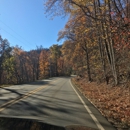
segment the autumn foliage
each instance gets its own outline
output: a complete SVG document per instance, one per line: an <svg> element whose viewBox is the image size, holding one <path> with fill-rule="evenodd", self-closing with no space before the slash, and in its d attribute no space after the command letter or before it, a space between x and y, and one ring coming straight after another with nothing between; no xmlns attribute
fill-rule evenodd
<svg viewBox="0 0 130 130"><path fill-rule="evenodd" d="M58 41L64 38L64 42L62 46L62 56L65 62L65 66L69 66L72 74L77 74L77 76L81 78L75 82L80 85L82 93L83 91L87 98L92 99L97 106L102 112L105 116L113 120L114 124L121 123L125 126L130 125L130 83L130 60L129 62L130 56L130 0L66 0L62 1L56 0L45 0L45 7L46 13L54 17L60 15L68 15L69 18L65 26L58 34ZM103 85L97 85L96 83L100 84L107 83Z"/></svg>
<svg viewBox="0 0 130 130"><path fill-rule="evenodd" d="M35 50L25 51L19 47L10 47L8 40L4 39L0 36L0 84L16 84L28 82L50 77L55 76L69 76L72 74L76 74L81 79L74 81L81 86L80 88L88 98L92 99L92 100L101 111L107 117L114 122L122 123L124 126L128 126L130 123L130 59L130 0L45 0L44 6L47 14L48 15L53 17L61 15L66 16L67 14L69 18L64 28L58 32L58 40L59 42L62 38L64 41L62 45L54 44L48 49L46 49L38 46Z"/></svg>

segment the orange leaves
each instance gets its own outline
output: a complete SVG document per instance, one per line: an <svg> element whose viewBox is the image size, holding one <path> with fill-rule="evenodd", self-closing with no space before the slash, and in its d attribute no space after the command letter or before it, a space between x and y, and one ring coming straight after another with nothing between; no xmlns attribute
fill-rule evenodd
<svg viewBox="0 0 130 130"><path fill-rule="evenodd" d="M64 27L67 29L70 27L67 25Z"/></svg>
<svg viewBox="0 0 130 130"><path fill-rule="evenodd" d="M45 50L42 50L40 54L39 61L40 77L41 79L46 77L48 75L49 69L49 52Z"/></svg>

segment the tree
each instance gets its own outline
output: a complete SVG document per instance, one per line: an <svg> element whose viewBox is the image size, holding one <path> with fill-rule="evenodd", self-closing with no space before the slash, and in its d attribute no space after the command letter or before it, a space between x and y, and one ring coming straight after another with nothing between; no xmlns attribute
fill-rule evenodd
<svg viewBox="0 0 130 130"><path fill-rule="evenodd" d="M5 58L8 57L9 57L11 50L10 45L9 47L9 43L7 39L2 39L1 35L0 37L0 84L3 83L2 77L3 75L3 65L2 65L4 61Z"/></svg>
<svg viewBox="0 0 130 130"><path fill-rule="evenodd" d="M104 1L98 0L92 0L94 1L86 0L81 0L83 1L75 0L66 0L62 1L56 0L46 0L46 5L45 3L46 11L50 13L50 14L54 14L54 16L64 14L69 14L70 16L68 23L66 25L66 29L62 31L60 31L59 35L59 39L64 38L70 39L74 41L77 41L85 45L83 48L87 51L88 49L89 48L85 49L86 44L84 44L83 39L84 39L87 44L92 39L97 42L97 43L99 47L100 57L104 73L104 77L107 83L108 83L109 76L112 74L115 85L118 84L118 77L116 59L116 51L120 49L126 47L124 48L129 47L130 44L129 39L129 31L128 27L130 26L130 20L129 16L130 12L128 8L130 6L130 2L127 0L102 0ZM94 36L96 37L94 38L90 37L90 39L82 38L85 37L89 37L85 34L91 34L91 30L95 32ZM111 74L108 74L107 66L110 71ZM63 13L58 14L59 10L63 11L61 12ZM86 57L88 57L88 55L86 52ZM105 59L107 56L107 62Z"/></svg>
<svg viewBox="0 0 130 130"><path fill-rule="evenodd" d="M50 54L49 50L42 50L39 57L39 67L40 75L40 79L45 78L47 78L49 75L49 68L50 70L49 65L49 52Z"/></svg>
<svg viewBox="0 0 130 130"><path fill-rule="evenodd" d="M61 53L60 49L61 47L57 45L59 44L54 44L54 45L50 47L50 51L51 55L50 54L51 62L50 60L51 66L52 64L51 69L52 69L52 65L54 67L52 71L53 71L53 75L55 76L59 76L58 69L58 60L60 57Z"/></svg>

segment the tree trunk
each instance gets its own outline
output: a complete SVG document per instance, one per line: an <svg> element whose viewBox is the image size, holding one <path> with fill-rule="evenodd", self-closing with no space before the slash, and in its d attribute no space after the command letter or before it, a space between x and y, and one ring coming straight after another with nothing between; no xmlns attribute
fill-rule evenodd
<svg viewBox="0 0 130 130"><path fill-rule="evenodd" d="M89 57L88 52L88 45L87 47L86 42L84 42L84 46L82 46L82 47L86 54L87 69L88 79L88 81L92 82L90 81L92 81L90 69Z"/></svg>

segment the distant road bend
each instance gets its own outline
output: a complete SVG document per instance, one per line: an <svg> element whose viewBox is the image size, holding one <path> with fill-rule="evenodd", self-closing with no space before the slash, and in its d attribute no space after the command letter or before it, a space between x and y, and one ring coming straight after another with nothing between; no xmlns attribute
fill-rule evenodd
<svg viewBox="0 0 130 130"><path fill-rule="evenodd" d="M75 125L81 125L103 130L115 130L113 126L101 115L95 107L78 92L76 88L72 85L69 77L55 77L57 78L52 78L47 80L43 80L28 84L19 85L15 85L10 87L0 88L0 116L3 117L3 116L8 117L14 117L32 119L36 119L41 121L59 126Z"/></svg>

